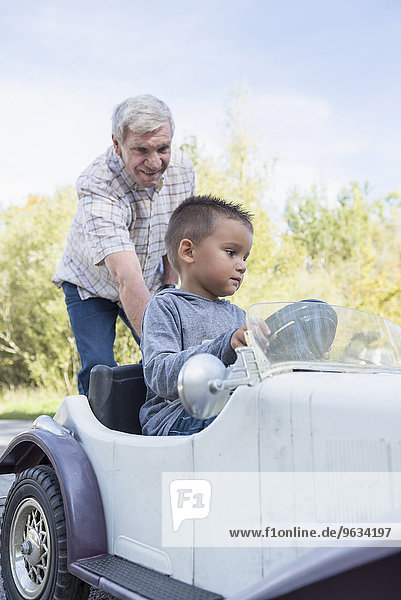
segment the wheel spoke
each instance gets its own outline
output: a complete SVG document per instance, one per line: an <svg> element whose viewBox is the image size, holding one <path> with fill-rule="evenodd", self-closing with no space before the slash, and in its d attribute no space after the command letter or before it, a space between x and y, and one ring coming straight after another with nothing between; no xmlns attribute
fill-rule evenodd
<svg viewBox="0 0 401 600"><path fill-rule="evenodd" d="M50 553L49 545L50 541L48 523L42 508L34 498L30 498L23 501L16 512L11 528L12 552L11 561L13 574L17 587L24 598L33 600L41 595L48 578ZM29 551L21 548L24 543L28 544Z"/></svg>

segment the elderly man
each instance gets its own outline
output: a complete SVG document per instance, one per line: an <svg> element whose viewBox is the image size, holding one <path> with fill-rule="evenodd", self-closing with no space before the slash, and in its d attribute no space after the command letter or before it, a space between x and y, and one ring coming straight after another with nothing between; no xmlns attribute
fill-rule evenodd
<svg viewBox="0 0 401 600"><path fill-rule="evenodd" d="M63 287L68 312L82 365L78 378L79 393L88 394L90 368L97 364L116 365L113 351L116 319L119 315L130 328L137 342L140 337L143 311L151 296L159 289L177 283L177 276L168 261L164 245L164 237L170 215L179 203L195 193L193 164L181 151L172 149L171 143L174 130L174 122L170 111L164 102L150 95L143 95L127 99L115 108L112 118L112 145L82 173L77 182L78 206L70 228L63 257L52 280L57 287Z"/></svg>

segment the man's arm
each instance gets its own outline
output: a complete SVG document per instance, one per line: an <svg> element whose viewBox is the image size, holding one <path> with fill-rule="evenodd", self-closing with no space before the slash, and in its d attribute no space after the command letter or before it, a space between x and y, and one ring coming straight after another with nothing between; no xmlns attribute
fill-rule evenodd
<svg viewBox="0 0 401 600"><path fill-rule="evenodd" d="M166 254L162 257L163 265L163 270L164 278L163 282L165 285L168 284L172 284L176 285L178 282L178 275L171 265Z"/></svg>
<svg viewBox="0 0 401 600"><path fill-rule="evenodd" d="M141 328L143 313L145 308L151 297L149 292L145 285L139 261L135 251L122 251L109 254L105 259L105 263L111 275L118 286L120 299L126 314L137 335L141 338Z"/></svg>

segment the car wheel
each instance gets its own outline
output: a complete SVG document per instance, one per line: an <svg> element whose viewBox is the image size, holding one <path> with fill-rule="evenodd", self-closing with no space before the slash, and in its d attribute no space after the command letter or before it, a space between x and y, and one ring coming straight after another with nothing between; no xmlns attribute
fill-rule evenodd
<svg viewBox="0 0 401 600"><path fill-rule="evenodd" d="M1 533L1 556L3 583L8 600L82 600L86 600L90 590L89 586L69 573L67 569L67 544L64 508L58 480L53 469L48 466L38 466L24 471L17 477L8 494L4 509Z"/></svg>

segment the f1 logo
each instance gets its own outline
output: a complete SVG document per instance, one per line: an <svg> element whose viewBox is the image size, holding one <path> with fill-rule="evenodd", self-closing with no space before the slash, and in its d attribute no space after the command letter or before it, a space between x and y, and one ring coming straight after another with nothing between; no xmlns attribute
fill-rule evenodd
<svg viewBox="0 0 401 600"><path fill-rule="evenodd" d="M200 480L189 479L185 480L175 480L170 483L170 499L173 522L173 531L177 532L182 522L187 519L200 519L205 518L209 515L211 500L211 483L207 480Z"/></svg>

